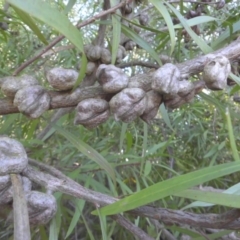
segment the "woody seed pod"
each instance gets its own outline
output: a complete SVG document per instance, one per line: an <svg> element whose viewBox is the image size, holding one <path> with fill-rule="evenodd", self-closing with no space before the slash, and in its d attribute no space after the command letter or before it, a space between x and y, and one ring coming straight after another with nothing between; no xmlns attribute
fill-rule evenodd
<svg viewBox="0 0 240 240"><path fill-rule="evenodd" d="M184 96L188 94L193 90L194 86L192 83L186 80L181 80L183 81L179 81L178 86L179 87L178 91L178 95L180 96Z"/></svg>
<svg viewBox="0 0 240 240"><path fill-rule="evenodd" d="M144 26L148 26L147 25L149 21L149 17L147 13L145 12L141 13L140 12L139 19L139 23Z"/></svg>
<svg viewBox="0 0 240 240"><path fill-rule="evenodd" d="M124 47L120 45L118 48L116 62L119 63L123 60L121 59L124 59L126 56L126 51Z"/></svg>
<svg viewBox="0 0 240 240"><path fill-rule="evenodd" d="M91 99L86 99L80 102L79 103L76 108L76 113L74 121L74 124L80 124L87 128L93 128L104 122L108 119L110 114L109 110L109 106L108 102L102 99L98 99L90 98Z"/></svg>
<svg viewBox="0 0 240 240"><path fill-rule="evenodd" d="M30 223L33 225L45 224L51 220L55 214L57 210L57 208L56 199L52 195L40 192L34 191L32 191L25 195L27 196L26 197L28 206L29 216Z"/></svg>
<svg viewBox="0 0 240 240"><path fill-rule="evenodd" d="M111 99L109 103L111 111L114 115L116 121L122 120L124 122L130 122L135 120L138 116L142 115L145 109L146 105L145 91L139 88L125 88Z"/></svg>
<svg viewBox="0 0 240 240"><path fill-rule="evenodd" d="M146 93L146 107L141 117L145 122L150 123L151 120L156 116L159 109L160 103L161 105L162 98L160 94L152 90Z"/></svg>
<svg viewBox="0 0 240 240"><path fill-rule="evenodd" d="M25 114L31 118L36 118L40 117L43 113L49 109L50 105L50 98L49 94L45 91L43 87L42 87L38 85L34 86L26 87L24 88L19 90L16 94L14 100L14 106L17 106L19 111Z"/></svg>
<svg viewBox="0 0 240 240"><path fill-rule="evenodd" d="M121 91L122 89L127 87L129 79L127 75L119 68L118 68L113 65L109 65L101 64L98 69L96 73L96 77L98 78L98 82L102 85L104 91L108 93L115 93Z"/></svg>
<svg viewBox="0 0 240 240"><path fill-rule="evenodd" d="M108 49L102 48L101 53L101 62L105 64L110 64L111 62L111 53Z"/></svg>
<svg viewBox="0 0 240 240"><path fill-rule="evenodd" d="M28 160L26 152L21 143L15 140L5 136L1 136L3 137L0 137L0 175L5 175L13 173L21 173L26 167L28 163Z"/></svg>
<svg viewBox="0 0 240 240"><path fill-rule="evenodd" d="M87 58L91 61L94 61L92 62L99 60L101 57L102 48L101 47L96 45L97 46L93 46L89 48L86 54L87 54Z"/></svg>
<svg viewBox="0 0 240 240"><path fill-rule="evenodd" d="M88 62L87 65L86 74L89 75L93 73L96 69L97 65L93 62Z"/></svg>
<svg viewBox="0 0 240 240"><path fill-rule="evenodd" d="M179 89L180 72L178 68L174 65L170 63L167 63L160 68L156 70L153 74L152 89L162 94L171 94L173 95L177 93Z"/></svg>
<svg viewBox="0 0 240 240"><path fill-rule="evenodd" d="M4 94L9 97L14 97L17 91L25 87L30 86L38 85L38 82L36 78L32 76L26 75L22 75L24 76L16 77L5 77L4 80L3 85L2 83L1 89Z"/></svg>
<svg viewBox="0 0 240 240"><path fill-rule="evenodd" d="M136 48L136 43L135 42L130 40L131 41L127 41L124 45L126 51L129 51L134 49L135 46Z"/></svg>
<svg viewBox="0 0 240 240"><path fill-rule="evenodd" d="M66 69L62 68L58 67L60 68L54 68L48 71L47 70L46 77L51 86L56 89L61 90L69 90L73 88L78 78L78 72L72 69Z"/></svg>
<svg viewBox="0 0 240 240"><path fill-rule="evenodd" d="M229 60L224 56L218 56L216 57L211 59L204 67L203 78L208 88L214 90L222 90L226 88L227 86L227 82L228 74L229 76L231 70L231 66Z"/></svg>

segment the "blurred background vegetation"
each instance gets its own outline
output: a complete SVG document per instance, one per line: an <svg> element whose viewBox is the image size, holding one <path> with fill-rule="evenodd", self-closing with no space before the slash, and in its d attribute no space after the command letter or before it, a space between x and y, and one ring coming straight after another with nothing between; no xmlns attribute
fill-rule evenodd
<svg viewBox="0 0 240 240"><path fill-rule="evenodd" d="M117 185L114 187L112 180L108 174L98 164L87 157L62 135L52 127L42 137L38 136L49 124L50 120L57 110L50 110L38 119L30 119L21 114L0 115L0 134L7 135L22 142L28 153L29 157L53 166L82 185L93 190L121 198L157 183L170 178L207 167L234 161L225 112L229 108L237 150L240 146L239 132L240 121L239 104L233 101L233 96L237 94L240 86L234 85L223 91L216 92L205 90L195 97L194 101L173 110L161 106L156 117L149 125L140 120L128 124L114 121L113 116L105 123L94 129L90 130L73 124L74 113L70 112L57 120L56 124L70 133L76 140L80 139L101 154L116 170ZM43 39L48 43L61 34L46 22L38 21L33 14L32 19L44 38L40 39L40 35L31 29L21 13L8 6L5 2L0 2L0 11L0 73L1 77L10 76L22 63L31 58L45 47ZM48 225L32 228L32 239L104 239L99 218L90 214L94 209L94 205L57 192L58 212L54 220ZM195 11L200 6L202 7L201 16L206 17L205 21L197 26L199 37L214 50L221 48L235 40L239 34L240 24L240 4L238 0L225 2L222 8L217 7L216 1L200 1L196 3L184 1L168 1L181 15L186 17L189 11ZM147 27L139 26L140 30L139 36L145 39L151 46L157 54L164 54L172 57L175 63L180 63L204 54L201 48L186 32L183 27L173 29L175 37L171 39L166 21L163 17L163 12L159 12L154 6L156 1L142 1L133 10L136 16L145 9L150 17ZM43 86L49 89L44 74L46 70L57 66L78 69L81 59L81 52L71 44L66 37L56 46L71 46L63 50L41 57L27 67L23 72L37 77ZM102 1L68 0L48 0L49 12L54 9L67 16L73 24L84 21L102 11ZM145 49L136 47L121 61L128 66L122 69L130 76L152 70L141 66L131 66L132 61L154 62L153 58ZM181 209L189 204L193 200L172 196L150 203L154 206L175 209ZM161 239L161 229L156 228L153 222L146 218L135 217L128 215L128 218L155 239ZM135 239L132 235L109 218L107 218L106 230L108 239ZM227 189L239 182L239 173L236 173L204 183L203 187L208 186L222 190ZM194 239L203 239L198 230L182 226L177 228L164 226L178 239L183 239L187 235ZM96 38L100 19L81 28L82 38L84 45L92 42ZM196 207L187 210L199 213L223 213L227 208L223 206L216 205L211 207ZM6 228L4 217L0 223L0 239L12 239L12 227ZM110 46L113 32L111 20L105 20L107 30L105 36L105 44ZM167 11L173 22L179 23L178 18L167 6ZM139 25L137 16L131 20ZM193 76L190 80L194 81L199 76ZM207 19L208 16L212 17L214 21ZM240 190L238 185L236 192ZM28 13L32 10L26 9Z"/></svg>

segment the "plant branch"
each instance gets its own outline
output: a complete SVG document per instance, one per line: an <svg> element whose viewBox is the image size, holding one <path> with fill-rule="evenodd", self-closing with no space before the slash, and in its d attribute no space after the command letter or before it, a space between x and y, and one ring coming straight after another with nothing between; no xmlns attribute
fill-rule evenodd
<svg viewBox="0 0 240 240"><path fill-rule="evenodd" d="M148 206L144 206L127 212L130 214L133 214L139 216L148 217L159 221L167 225L180 224L186 224L190 226L199 228L226 229L236 230L240 228L240 209L234 209L226 212L222 214L197 214L183 211L179 210L174 210L162 208L156 208ZM44 187L49 190L54 192L58 191L72 196L78 198L85 200L89 202L103 206L113 203L119 199L85 188L76 182L61 173L57 170L52 167L47 171L53 175L45 173L36 170L30 166L29 166L23 171L23 175L29 178L33 182ZM47 170L48 166L43 167L44 163L38 164L31 160L30 164L34 163L35 166L38 165L43 169Z"/></svg>

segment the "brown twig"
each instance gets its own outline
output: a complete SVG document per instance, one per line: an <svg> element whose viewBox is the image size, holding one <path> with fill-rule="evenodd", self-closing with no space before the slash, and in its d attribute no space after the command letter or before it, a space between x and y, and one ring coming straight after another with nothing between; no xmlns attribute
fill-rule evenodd
<svg viewBox="0 0 240 240"><path fill-rule="evenodd" d="M59 42L65 38L65 36L61 35L55 39L47 46L41 51L32 58L27 61L14 71L13 76L15 76L21 72L24 69L39 58L40 57L54 46ZM107 10L100 12L102 13L97 14L91 18L83 22L76 25L77 28L79 29L89 24L94 22L98 19L102 17L111 13L113 13L118 9L122 7L127 4L129 0L127 0L121 2L115 6Z"/></svg>

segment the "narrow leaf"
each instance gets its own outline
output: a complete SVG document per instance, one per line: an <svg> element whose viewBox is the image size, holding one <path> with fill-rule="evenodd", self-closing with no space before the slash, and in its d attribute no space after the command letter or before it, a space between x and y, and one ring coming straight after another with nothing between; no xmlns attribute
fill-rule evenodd
<svg viewBox="0 0 240 240"><path fill-rule="evenodd" d="M164 4L157 0L150 0L150 1L157 9L160 12L164 19L167 25L170 36L171 42L171 50L170 55L171 55L175 47L176 43L176 41L174 27L171 16L170 15L167 9Z"/></svg>
<svg viewBox="0 0 240 240"><path fill-rule="evenodd" d="M240 196L238 195L229 194L216 192L211 192L196 190L191 190L187 189L189 190L184 190L184 191L173 194L174 195L179 197L188 198L190 199L202 201L215 204L221 205L234 208L240 208Z"/></svg>
<svg viewBox="0 0 240 240"><path fill-rule="evenodd" d="M187 25L191 27L192 26L198 25L204 23L206 23L212 21L216 21L217 19L213 17L207 16L200 16L196 17L186 20L186 23L189 24ZM180 29L183 28L183 25L181 24L178 24L174 25L175 30L176 29Z"/></svg>
<svg viewBox="0 0 240 240"><path fill-rule="evenodd" d="M177 193L183 190L216 178L230 174L236 172L240 170L240 162L230 162L232 163L227 163L211 167L204 168L200 170L196 171L169 179L159 183L153 185L119 201L107 206L100 209L100 212L105 215L110 215L115 214L133 209L148 204L152 202L166 197ZM93 213L96 214L96 211Z"/></svg>
<svg viewBox="0 0 240 240"><path fill-rule="evenodd" d="M228 133L230 141L230 144L234 160L237 161L239 161L240 160L239 155L236 144L236 142L233 131L232 123L228 107L226 110L226 115L227 123Z"/></svg>
<svg viewBox="0 0 240 240"><path fill-rule="evenodd" d="M160 112L163 119L167 126L173 131L174 131L172 126L170 120L168 113L165 107L164 103L163 102L160 106Z"/></svg>
<svg viewBox="0 0 240 240"><path fill-rule="evenodd" d="M96 151L89 145L82 141L82 140L71 133L55 125L54 124L54 128L62 135L67 139L80 151L89 158L95 162L110 175L115 185L116 181L115 174L115 172L111 165L109 164L105 158L104 158Z"/></svg>
<svg viewBox="0 0 240 240"><path fill-rule="evenodd" d="M121 24L120 19L121 21L120 15L121 17L121 13L118 9L117 11L118 15L112 15L112 25L113 29L112 31L113 35L112 40L112 58L111 63L114 64L116 60L117 56L117 54L121 37ZM117 4L117 1L115 0L111 0L111 5L112 7Z"/></svg>
<svg viewBox="0 0 240 240"><path fill-rule="evenodd" d="M121 25L122 31L125 35L131 39L140 46L144 49L157 61L159 65L162 65L161 61L157 53L152 49L150 45L137 34L131 29L123 25Z"/></svg>
<svg viewBox="0 0 240 240"><path fill-rule="evenodd" d="M17 14L26 25L28 25L29 28L36 34L40 41L42 41L46 46L48 43L44 36L41 32L41 31L30 16L28 16L30 15L21 10L15 7L13 7L15 11Z"/></svg>
<svg viewBox="0 0 240 240"><path fill-rule="evenodd" d="M27 13L52 27L58 31L66 37L82 52L82 61L87 61L86 58L83 47L83 40L82 35L78 29L72 24L64 13L59 12L56 8L52 8L52 7L48 2L40 0L23 0L25 1L19 0L9 0L8 2L12 5L21 10ZM79 76L83 77L85 74L86 68L82 67Z"/></svg>
<svg viewBox="0 0 240 240"><path fill-rule="evenodd" d="M181 15L179 11L175 9L172 5L165 1L164 1L166 5L170 8L179 20L183 26L184 28L191 37L197 44L200 48L205 54L209 53L213 51L213 49L206 44L191 28L188 24L185 18Z"/></svg>

